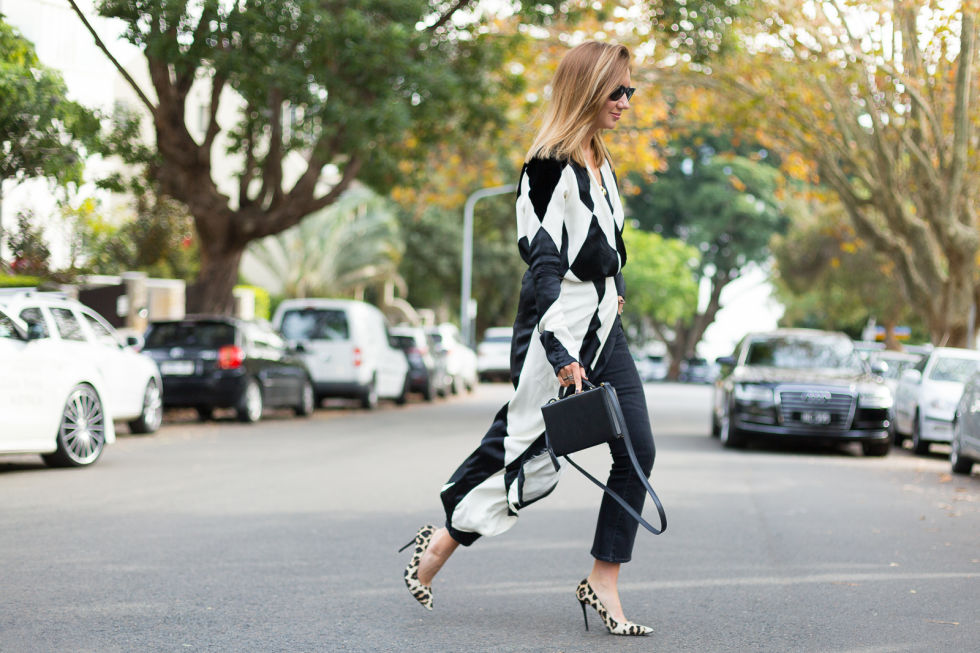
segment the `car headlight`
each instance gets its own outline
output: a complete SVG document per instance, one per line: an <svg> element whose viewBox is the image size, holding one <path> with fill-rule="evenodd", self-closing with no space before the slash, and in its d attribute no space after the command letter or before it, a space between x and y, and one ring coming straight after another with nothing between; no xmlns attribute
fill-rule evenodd
<svg viewBox="0 0 980 653"><path fill-rule="evenodd" d="M890 408L893 403L892 395L887 387L879 386L862 389L859 394L859 403L862 407L869 408Z"/></svg>
<svg viewBox="0 0 980 653"><path fill-rule="evenodd" d="M737 401L745 402L766 403L774 403L774 393L772 388L768 386L753 384L736 384L734 387L734 396Z"/></svg>

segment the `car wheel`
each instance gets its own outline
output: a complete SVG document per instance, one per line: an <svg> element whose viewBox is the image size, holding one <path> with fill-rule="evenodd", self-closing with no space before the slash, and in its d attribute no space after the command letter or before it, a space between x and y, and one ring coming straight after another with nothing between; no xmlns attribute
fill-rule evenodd
<svg viewBox="0 0 980 653"><path fill-rule="evenodd" d="M897 430L894 415L892 415L889 423L888 432L890 435L894 446L901 448L903 445L906 438Z"/></svg>
<svg viewBox="0 0 980 653"><path fill-rule="evenodd" d="M953 473L967 475L971 473L974 462L971 458L962 455L959 440L959 422L957 422L956 431L952 440L952 446L950 455L950 459Z"/></svg>
<svg viewBox="0 0 980 653"><path fill-rule="evenodd" d="M163 407L161 391L155 379L150 379L145 390L142 411L137 419L128 422L130 432L136 434L150 434L158 430L162 422Z"/></svg>
<svg viewBox="0 0 980 653"><path fill-rule="evenodd" d="M456 396L462 392L464 387L462 378L458 375L453 375L451 383L451 393Z"/></svg>
<svg viewBox="0 0 980 653"><path fill-rule="evenodd" d="M64 406L56 441L57 448L55 452L41 456L47 465L54 467L73 467L90 465L100 457L105 445L106 421L100 398L92 386L81 384L73 388Z"/></svg>
<svg viewBox="0 0 980 653"><path fill-rule="evenodd" d="M711 437L719 437L721 432L721 426L717 416L712 409L711 428Z"/></svg>
<svg viewBox="0 0 980 653"><path fill-rule="evenodd" d="M396 405L406 405L409 391L409 381L406 376L402 389L400 393L395 399Z"/></svg>
<svg viewBox="0 0 980 653"><path fill-rule="evenodd" d="M884 441L862 442L862 449L864 456L871 456L880 457L885 456L889 453L892 444L890 440L882 440Z"/></svg>
<svg viewBox="0 0 980 653"><path fill-rule="evenodd" d="M428 402L433 400L435 393L432 381L430 377L426 382L422 392L423 399Z"/></svg>
<svg viewBox="0 0 980 653"><path fill-rule="evenodd" d="M926 455L929 451L929 441L923 439L921 424L921 419L919 413L917 412L914 417L912 424L912 444L914 453L918 455Z"/></svg>
<svg viewBox="0 0 980 653"><path fill-rule="evenodd" d="M376 408L379 400L376 386L376 382L373 378L368 386L364 389L360 399L361 407L368 410L372 410Z"/></svg>
<svg viewBox="0 0 980 653"><path fill-rule="evenodd" d="M722 415L720 426L720 437L722 445L727 448L740 448L744 446L745 442L744 436L736 428L730 414L730 408Z"/></svg>
<svg viewBox="0 0 980 653"><path fill-rule="evenodd" d="M214 410L211 406L200 406L195 408L198 415L198 419L203 422L213 420Z"/></svg>
<svg viewBox="0 0 980 653"><path fill-rule="evenodd" d="M295 415L304 417L311 415L315 409L316 399L312 382L308 379L304 379L301 389L300 402L294 409Z"/></svg>
<svg viewBox="0 0 980 653"><path fill-rule="evenodd" d="M242 422L251 423L257 422L261 418L263 410L263 399L261 385L254 379L248 379L245 388L240 397L236 409L237 419Z"/></svg>

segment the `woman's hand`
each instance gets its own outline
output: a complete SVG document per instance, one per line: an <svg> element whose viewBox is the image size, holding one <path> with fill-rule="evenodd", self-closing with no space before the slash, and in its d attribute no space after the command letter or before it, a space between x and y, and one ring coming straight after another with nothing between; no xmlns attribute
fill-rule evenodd
<svg viewBox="0 0 980 653"><path fill-rule="evenodd" d="M576 394L582 390L582 380L587 378L583 368L578 362L574 362L560 369L557 376L561 387L566 387L574 385Z"/></svg>
<svg viewBox="0 0 980 653"><path fill-rule="evenodd" d="M618 304L618 315L622 315L624 309L625 301L624 297L621 296L617 296Z"/></svg>

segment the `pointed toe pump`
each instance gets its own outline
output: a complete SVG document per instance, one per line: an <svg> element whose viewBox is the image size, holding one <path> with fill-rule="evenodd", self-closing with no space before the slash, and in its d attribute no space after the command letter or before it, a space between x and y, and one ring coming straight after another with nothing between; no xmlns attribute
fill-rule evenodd
<svg viewBox="0 0 980 653"><path fill-rule="evenodd" d="M419 529L415 537L398 551L400 552L414 544L415 548L411 559L404 573L405 583L413 597L426 609L432 610L433 598L431 586L422 584L418 578L418 570L422 557L429 545L436 528L432 525L427 524Z"/></svg>
<svg viewBox="0 0 980 653"><path fill-rule="evenodd" d="M582 607L586 630L588 630L588 622L586 606L588 605L594 608L609 632L614 635L637 636L646 635L653 632L652 628L628 621L618 622L610 616L586 578L576 587L576 597Z"/></svg>

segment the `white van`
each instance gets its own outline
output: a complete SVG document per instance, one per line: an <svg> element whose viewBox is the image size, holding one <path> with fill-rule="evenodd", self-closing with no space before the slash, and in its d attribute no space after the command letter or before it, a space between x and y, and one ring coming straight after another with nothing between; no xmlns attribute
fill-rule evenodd
<svg viewBox="0 0 980 653"><path fill-rule="evenodd" d="M273 318L273 326L296 348L310 371L318 400L327 397L350 397L359 399L363 407L370 409L376 406L379 398L392 399L399 403L405 402L409 366L404 352L391 344L384 315L375 306L355 300L309 298L284 300L278 307Z"/></svg>

